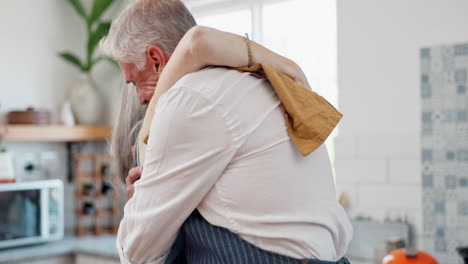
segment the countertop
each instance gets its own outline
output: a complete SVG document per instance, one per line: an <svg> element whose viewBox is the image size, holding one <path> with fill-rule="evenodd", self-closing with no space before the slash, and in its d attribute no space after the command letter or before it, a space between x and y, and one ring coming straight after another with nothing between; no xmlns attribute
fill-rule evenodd
<svg viewBox="0 0 468 264"><path fill-rule="evenodd" d="M66 237L62 240L27 246L14 248L0 249L0 263L9 263L18 261L22 261L30 259L36 259L46 257L61 256L71 254L83 254L90 255L118 260L119 259L117 250L115 244L116 236L110 235L103 235L105 236L93 237L85 237L81 238L75 237Z"/></svg>
<svg viewBox="0 0 468 264"><path fill-rule="evenodd" d="M351 264L374 264L374 262L373 261L365 260L360 260L352 259L350 258L349 260Z"/></svg>
<svg viewBox="0 0 468 264"><path fill-rule="evenodd" d="M0 249L0 263L9 263L47 257L62 256L72 254L81 254L90 255L103 258L108 258L119 261L118 253L115 244L116 236L108 235L95 237L85 237L81 238L75 237L67 237L62 240L28 246L14 248ZM373 264L372 262L356 260L350 259L351 264Z"/></svg>

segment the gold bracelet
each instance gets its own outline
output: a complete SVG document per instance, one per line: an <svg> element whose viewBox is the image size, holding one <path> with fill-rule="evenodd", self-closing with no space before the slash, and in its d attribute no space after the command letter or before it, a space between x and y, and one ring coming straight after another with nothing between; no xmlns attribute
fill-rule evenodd
<svg viewBox="0 0 468 264"><path fill-rule="evenodd" d="M248 67L251 67L253 64L253 55L251 45L248 34L247 32L245 35L246 45L247 43L248 55Z"/></svg>

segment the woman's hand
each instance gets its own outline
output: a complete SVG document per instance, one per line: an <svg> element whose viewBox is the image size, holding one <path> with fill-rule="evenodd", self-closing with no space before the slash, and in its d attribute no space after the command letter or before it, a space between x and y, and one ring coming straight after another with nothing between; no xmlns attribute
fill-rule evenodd
<svg viewBox="0 0 468 264"><path fill-rule="evenodd" d="M128 199L132 198L132 197L134 193L134 183L138 180L140 179L142 173L143 167L144 166L138 166L140 167L135 167L130 170L127 177L126 178L126 191L127 197Z"/></svg>
<svg viewBox="0 0 468 264"><path fill-rule="evenodd" d="M310 90L311 90L310 84L309 84L305 75L301 68L293 61L286 58L285 58L281 62L279 58L277 61L271 61L272 65L268 65L276 69L281 69L282 73L283 73L290 77L293 81Z"/></svg>

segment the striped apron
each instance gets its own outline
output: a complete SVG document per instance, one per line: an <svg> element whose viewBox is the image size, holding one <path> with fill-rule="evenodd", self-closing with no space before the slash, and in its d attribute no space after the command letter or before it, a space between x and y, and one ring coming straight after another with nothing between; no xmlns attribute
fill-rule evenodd
<svg viewBox="0 0 468 264"><path fill-rule="evenodd" d="M296 259L271 252L261 249L250 243L244 240L238 235L224 228L212 225L203 218L196 209L184 223L180 232L171 250L170 256L165 263L170 264L186 264L184 263L196 264L261 264L351 264L346 258L342 258L338 262L330 261L323 261L312 259Z"/></svg>
<svg viewBox="0 0 468 264"><path fill-rule="evenodd" d="M261 249L243 239L238 235L225 228L212 225L201 216L197 209L185 221L176 239L171 248L170 253L165 263L168 264L254 264L350 264L350 262L344 257L337 262L331 261L325 261L310 259L296 259ZM139 152L137 146L136 153ZM137 160L139 161L138 153ZM137 162L138 167L140 162Z"/></svg>

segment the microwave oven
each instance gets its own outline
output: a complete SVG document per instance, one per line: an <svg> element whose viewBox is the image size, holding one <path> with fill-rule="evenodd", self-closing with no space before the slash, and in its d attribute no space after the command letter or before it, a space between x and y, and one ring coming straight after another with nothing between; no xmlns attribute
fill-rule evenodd
<svg viewBox="0 0 468 264"><path fill-rule="evenodd" d="M62 239L64 232L64 223L63 186L62 180L50 180L10 183L0 184L0 249L4 248L45 242Z"/></svg>

